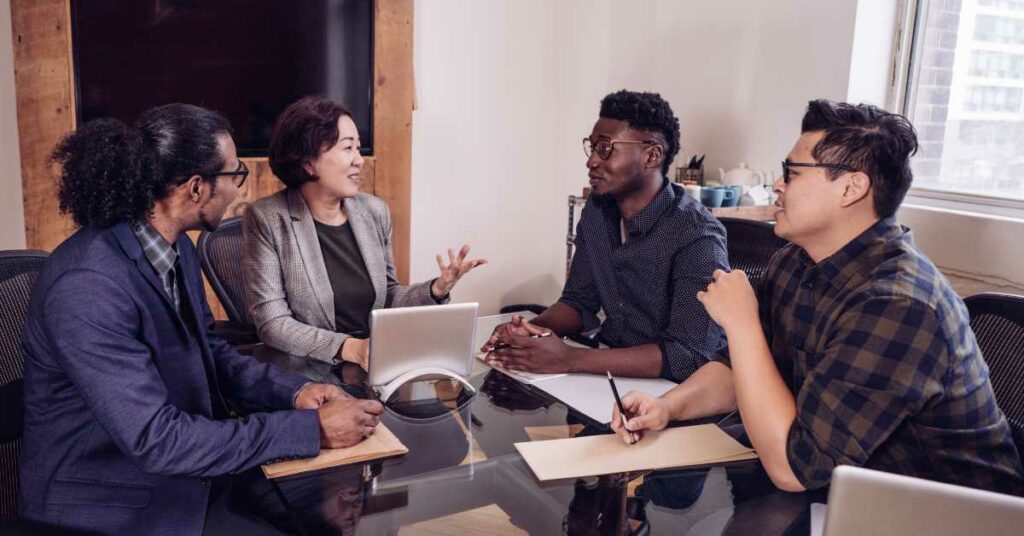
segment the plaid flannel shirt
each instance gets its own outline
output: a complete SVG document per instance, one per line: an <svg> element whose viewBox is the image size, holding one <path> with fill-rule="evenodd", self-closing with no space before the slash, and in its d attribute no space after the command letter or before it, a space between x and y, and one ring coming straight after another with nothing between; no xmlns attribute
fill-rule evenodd
<svg viewBox="0 0 1024 536"><path fill-rule="evenodd" d="M968 311L947 280L915 246L909 230L886 217L818 265L803 250L791 244L775 255L758 291L762 325L778 369L796 397L797 415L787 437L788 460L797 478L810 490L828 485L833 467L848 464L1001 492L1024 495L1020 461L1006 418L996 404L987 368L969 325ZM718 360L729 362L725 351Z"/></svg>
<svg viewBox="0 0 1024 536"><path fill-rule="evenodd" d="M164 290L171 299L175 309L180 311L180 297L176 279L176 267L178 256L176 246L167 243L165 239L148 223L141 223L131 226L141 245L145 256L152 266L163 284Z"/></svg>

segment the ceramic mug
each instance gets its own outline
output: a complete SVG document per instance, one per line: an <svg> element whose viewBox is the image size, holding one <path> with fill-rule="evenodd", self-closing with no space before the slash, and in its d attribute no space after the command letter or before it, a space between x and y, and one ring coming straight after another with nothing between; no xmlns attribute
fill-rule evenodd
<svg viewBox="0 0 1024 536"><path fill-rule="evenodd" d="M721 207L726 194L731 194L731 192L722 188L710 187L700 187L700 195L702 204L709 208L716 208Z"/></svg>
<svg viewBox="0 0 1024 536"><path fill-rule="evenodd" d="M732 194L725 194L727 195L723 198L722 207L733 207L738 206L740 198L743 193L743 186L735 185L730 186L725 186L721 187Z"/></svg>
<svg viewBox="0 0 1024 536"><path fill-rule="evenodd" d="M702 202L701 195L701 187L697 185L684 185L685 195L689 196L699 202Z"/></svg>

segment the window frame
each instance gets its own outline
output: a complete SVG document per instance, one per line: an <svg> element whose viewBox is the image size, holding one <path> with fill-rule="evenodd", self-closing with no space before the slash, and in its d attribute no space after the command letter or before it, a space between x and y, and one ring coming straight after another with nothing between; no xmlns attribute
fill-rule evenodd
<svg viewBox="0 0 1024 536"><path fill-rule="evenodd" d="M914 79L913 71L920 52L921 40L916 38L924 31L924 18L921 14L931 0L899 0L896 30L890 66L890 83L886 105L893 112L909 116L910 107L915 97L916 88L911 86ZM912 186L907 195L906 203L911 204L977 214L1000 216L1024 220L1024 200L972 193L958 192L918 186Z"/></svg>

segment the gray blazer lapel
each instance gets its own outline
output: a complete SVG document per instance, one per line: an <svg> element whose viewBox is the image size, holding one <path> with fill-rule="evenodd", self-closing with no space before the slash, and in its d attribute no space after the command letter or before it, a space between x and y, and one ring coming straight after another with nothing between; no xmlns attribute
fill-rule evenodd
<svg viewBox="0 0 1024 536"><path fill-rule="evenodd" d="M379 234L379 226L375 224L372 216L361 201L356 197L344 200L344 208L370 277L376 294L373 309L383 308L387 297L387 270L382 240Z"/></svg>
<svg viewBox="0 0 1024 536"><path fill-rule="evenodd" d="M334 297L319 243L313 218L303 198L297 190L288 189L288 205L292 227L293 237L300 253L310 285L325 316L326 324L336 329L335 322Z"/></svg>

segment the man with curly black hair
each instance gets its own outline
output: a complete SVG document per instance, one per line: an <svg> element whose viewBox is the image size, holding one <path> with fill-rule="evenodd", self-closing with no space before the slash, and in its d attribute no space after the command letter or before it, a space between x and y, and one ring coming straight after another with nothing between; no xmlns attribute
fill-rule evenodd
<svg viewBox="0 0 1024 536"><path fill-rule="evenodd" d="M219 114L194 106L173 103L144 113L133 128L113 119L89 122L63 140L53 155L61 168L60 205L82 227L52 252L35 285L23 332L25 417L21 467L22 516L27 519L91 533L136 534L261 533L258 521L231 514L227 506L231 483L225 475L252 474L259 465L280 459L315 456L322 447L348 447L372 433L381 409L379 402L354 400L336 386L313 383L242 355L211 331L212 316L206 302L196 252L186 231L216 228L249 172L238 158L228 122ZM226 398L272 410L238 419L231 417Z"/></svg>
<svg viewBox="0 0 1024 536"><path fill-rule="evenodd" d="M725 232L721 224L702 206L665 177L679 146L679 123L668 103L656 93L621 91L607 95L601 102L599 117L589 137L583 140L592 194L582 212L575 239L576 251L561 299L529 323L518 317L496 329L484 347L493 362L508 369L543 373L572 372L606 373L632 377L662 377L679 382L704 365L725 342L721 331L696 300L696 293L706 287L716 269L728 269ZM597 339L609 348L591 349L571 347L554 337L530 337L552 331L561 336L576 334L599 326L598 311L605 312Z"/></svg>

